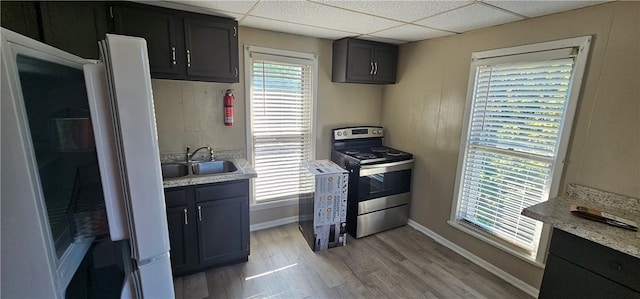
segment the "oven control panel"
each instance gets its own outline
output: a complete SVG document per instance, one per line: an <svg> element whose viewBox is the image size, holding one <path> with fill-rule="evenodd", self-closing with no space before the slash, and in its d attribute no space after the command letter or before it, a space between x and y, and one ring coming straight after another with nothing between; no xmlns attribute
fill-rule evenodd
<svg viewBox="0 0 640 299"><path fill-rule="evenodd" d="M350 139L373 138L383 138L383 128L378 126L372 126L370 127L352 127L333 129L333 136L334 140L346 140Z"/></svg>

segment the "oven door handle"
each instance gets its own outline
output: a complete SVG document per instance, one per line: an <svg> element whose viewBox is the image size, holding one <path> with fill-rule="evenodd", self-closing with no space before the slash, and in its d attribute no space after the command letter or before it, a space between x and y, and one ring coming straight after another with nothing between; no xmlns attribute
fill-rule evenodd
<svg viewBox="0 0 640 299"><path fill-rule="evenodd" d="M410 160L402 161L398 162L386 163L382 164L366 165L361 166L360 173L360 177L372 175L376 174L385 173L403 170L412 169L414 160L412 159Z"/></svg>

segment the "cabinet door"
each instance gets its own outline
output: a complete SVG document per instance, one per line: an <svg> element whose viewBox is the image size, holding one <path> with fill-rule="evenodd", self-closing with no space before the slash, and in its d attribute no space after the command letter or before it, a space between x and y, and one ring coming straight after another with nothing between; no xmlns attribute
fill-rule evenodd
<svg viewBox="0 0 640 299"><path fill-rule="evenodd" d="M346 74L347 81L367 83L371 81L372 75L374 70L373 57L373 51L374 47L371 43L354 40L349 41Z"/></svg>
<svg viewBox="0 0 640 299"><path fill-rule="evenodd" d="M552 254L549 254L545 269L542 283L539 295L539 299L552 298L578 298L582 299L595 298L600 299L613 298L640 298L640 293L634 291L585 269L567 261Z"/></svg>
<svg viewBox="0 0 640 299"><path fill-rule="evenodd" d="M16 1L2 1L0 8L1 13L0 22L1 27L5 28L18 33L40 41L40 37L38 21L38 13L36 7L36 3L31 1L18 2Z"/></svg>
<svg viewBox="0 0 640 299"><path fill-rule="evenodd" d="M198 235L200 263L202 265L224 264L247 256L249 250L248 237L248 197L243 196L224 199L201 202L196 204L196 211L198 219Z"/></svg>
<svg viewBox="0 0 640 299"><path fill-rule="evenodd" d="M394 46L380 45L376 45L374 52L374 72L373 81L380 83L396 83L396 78L397 56L398 49Z"/></svg>
<svg viewBox="0 0 640 299"><path fill-rule="evenodd" d="M99 59L99 54L98 41L104 38L108 28L107 7L104 2L44 2L40 2L43 37L44 42L55 47L79 56L84 58Z"/></svg>
<svg viewBox="0 0 640 299"><path fill-rule="evenodd" d="M167 208L167 213L168 227L170 242L170 256L173 273L174 275L180 273L189 267L188 254L187 250L190 246L189 240L189 227L193 225L193 221L195 221L195 217L189 213L187 206L179 206L177 207Z"/></svg>
<svg viewBox="0 0 640 299"><path fill-rule="evenodd" d="M238 75L238 50L237 27L236 22L226 21L215 21L210 19L184 18L185 41L187 56L187 76L192 77L203 77L202 80L221 82L239 82Z"/></svg>
<svg viewBox="0 0 640 299"><path fill-rule="evenodd" d="M177 76L184 67L183 61L184 52L179 44L176 16L170 12L146 6L142 7L123 5L113 5L113 12L115 32L119 34L140 37L146 39L150 66L152 78L167 78L166 75Z"/></svg>

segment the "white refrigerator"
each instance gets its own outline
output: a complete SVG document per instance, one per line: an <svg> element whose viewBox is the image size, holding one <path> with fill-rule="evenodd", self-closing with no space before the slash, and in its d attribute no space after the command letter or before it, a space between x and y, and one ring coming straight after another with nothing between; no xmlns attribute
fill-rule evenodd
<svg viewBox="0 0 640 299"><path fill-rule="evenodd" d="M96 244L112 242L120 252L118 264L122 273L117 292L121 298L174 298L173 282L169 254L169 241L147 49L145 39L110 34L100 43L101 61L84 59L2 28L0 32L1 74L1 219L1 298L64 298L72 279L90 252L95 263L102 263Z"/></svg>

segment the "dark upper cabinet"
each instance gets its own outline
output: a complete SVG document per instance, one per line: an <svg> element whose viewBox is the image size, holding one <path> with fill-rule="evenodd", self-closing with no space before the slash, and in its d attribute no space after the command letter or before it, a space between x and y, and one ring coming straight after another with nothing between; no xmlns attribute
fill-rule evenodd
<svg viewBox="0 0 640 299"><path fill-rule="evenodd" d="M222 19L198 18L200 19L185 18L184 23L185 41L187 57L187 75L190 77L202 77L211 79L220 82L238 82L238 52L237 29L237 23L232 20Z"/></svg>
<svg viewBox="0 0 640 299"><path fill-rule="evenodd" d="M376 44L374 48L374 74L372 78L376 82L385 83L389 83L393 84L396 83L396 76L397 64L398 50L397 46L393 45L383 44Z"/></svg>
<svg viewBox="0 0 640 299"><path fill-rule="evenodd" d="M229 19L180 11L133 3L117 3L112 5L115 33L143 37L147 41L151 72L152 78L219 82L227 82L232 83L239 82L238 73L238 44L237 21Z"/></svg>
<svg viewBox="0 0 640 299"><path fill-rule="evenodd" d="M2 26L65 51L84 58L99 59L98 41L104 38L108 31L109 23L106 2L74 2L42 1L40 2L2 2L0 9L2 13Z"/></svg>
<svg viewBox="0 0 640 299"><path fill-rule="evenodd" d="M43 33L42 40L46 43L55 47L84 58L99 59L99 54L98 41L103 39L108 30L107 6L105 2L46 2L44 1L39 3L40 7Z"/></svg>
<svg viewBox="0 0 640 299"><path fill-rule="evenodd" d="M178 27L179 19L174 14L163 9L158 9L151 7L132 5L120 4L113 6L112 10L113 14L115 33L125 35L140 37L145 38L147 45L150 68L154 77L162 78L168 75L169 79L184 72L183 66L184 60L182 42L178 39L179 33Z"/></svg>
<svg viewBox="0 0 640 299"><path fill-rule="evenodd" d="M36 2L30 1L2 1L0 8L1 13L0 18L0 24L2 27L37 40L41 40L39 26L39 14L36 6Z"/></svg>
<svg viewBox="0 0 640 299"><path fill-rule="evenodd" d="M396 76L398 49L396 45L360 40L349 38L341 39L333 42L332 82L351 83L388 84L394 84L396 81Z"/></svg>

